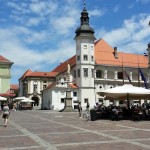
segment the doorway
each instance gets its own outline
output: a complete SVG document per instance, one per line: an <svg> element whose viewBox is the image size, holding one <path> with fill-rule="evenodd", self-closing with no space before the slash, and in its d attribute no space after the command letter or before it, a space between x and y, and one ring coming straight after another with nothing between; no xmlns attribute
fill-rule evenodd
<svg viewBox="0 0 150 150"><path fill-rule="evenodd" d="M34 106L39 106L39 98L36 96L32 97L32 100L34 100Z"/></svg>

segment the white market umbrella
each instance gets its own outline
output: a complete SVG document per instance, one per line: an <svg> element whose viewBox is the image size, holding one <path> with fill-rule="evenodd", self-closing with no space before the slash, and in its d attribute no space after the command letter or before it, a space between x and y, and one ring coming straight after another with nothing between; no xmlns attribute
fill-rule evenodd
<svg viewBox="0 0 150 150"><path fill-rule="evenodd" d="M33 100L26 98L20 101L21 102L35 102Z"/></svg>
<svg viewBox="0 0 150 150"><path fill-rule="evenodd" d="M104 99L112 99L112 98L114 99L127 100L128 104L128 108L129 106L129 100L132 99L137 99L135 98L139 99L150 98L150 90L140 87L137 87L130 84L126 84L122 86L113 87L115 88L108 89L102 92L99 92L99 94L104 96L105 94L106 98Z"/></svg>
<svg viewBox="0 0 150 150"><path fill-rule="evenodd" d="M7 99L7 98L0 96L0 101L6 101Z"/></svg>
<svg viewBox="0 0 150 150"><path fill-rule="evenodd" d="M14 98L14 101L19 101L25 99L27 97L18 97Z"/></svg>
<svg viewBox="0 0 150 150"><path fill-rule="evenodd" d="M113 87L115 88L108 89L104 91L100 92L100 95L106 95L104 96L117 99L121 98L126 99L130 97L131 98L139 98L137 99L144 98L150 98L150 90L140 87L137 87L130 84L126 84L122 86Z"/></svg>

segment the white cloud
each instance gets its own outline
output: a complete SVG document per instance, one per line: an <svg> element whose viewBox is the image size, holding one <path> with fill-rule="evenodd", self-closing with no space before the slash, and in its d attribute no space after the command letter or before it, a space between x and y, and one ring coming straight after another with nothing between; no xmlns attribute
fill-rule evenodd
<svg viewBox="0 0 150 150"><path fill-rule="evenodd" d="M40 23L41 19L39 18L29 18L28 23L27 21L27 26L36 26Z"/></svg>
<svg viewBox="0 0 150 150"><path fill-rule="evenodd" d="M143 50L145 50L147 45L147 42L149 42L150 36L150 29L148 25L148 21L150 20L150 15L145 14L141 14L141 15L130 17L132 18L128 20L124 20L124 22L121 28L115 29L111 31L106 31L105 29L99 30L99 36L106 40L112 47L115 46L119 46L120 51L123 51L133 53L143 53Z"/></svg>
<svg viewBox="0 0 150 150"><path fill-rule="evenodd" d="M141 2L145 4L150 2L150 0L136 0L136 2Z"/></svg>
<svg viewBox="0 0 150 150"><path fill-rule="evenodd" d="M78 6L82 3L81 0L29 0L31 1L26 0L22 1L18 0L12 1L11 0L7 2L9 11L5 15L9 15L9 17L1 18L1 23L5 22L5 28L0 27L0 53L5 57L14 62L14 64L12 67L12 75L19 78L27 69L31 69L33 71L49 71L54 68L54 64L58 64L63 61L75 55L75 42L73 39L75 35L74 31L80 24L80 14L82 10L83 6ZM97 36L95 37L103 37L110 45L114 46L118 46L118 51L135 52L140 53L147 45L145 44L150 38L148 34L150 28L146 27L150 19L149 15L141 14L143 15L135 16L131 17L131 19L125 20L120 28L111 31L107 31L105 28L95 29ZM91 9L91 11L88 10L90 16L98 17L103 15L109 10L97 8L99 9ZM114 11L118 11L119 5L114 6ZM9 26L6 25L7 20ZM97 22L95 26L99 26Z"/></svg>
<svg viewBox="0 0 150 150"><path fill-rule="evenodd" d="M55 11L57 8L57 3L55 3L51 1L39 1L37 2L31 3L29 7L32 13L33 13L43 16L43 14L48 14Z"/></svg>
<svg viewBox="0 0 150 150"><path fill-rule="evenodd" d="M106 10L101 10L95 9L91 11L87 11L89 12L89 16L103 16L106 12L108 10L104 9Z"/></svg>
<svg viewBox="0 0 150 150"><path fill-rule="evenodd" d="M51 21L51 25L52 24L54 29L56 30L56 33L63 34L67 34L68 33L70 28L74 27L76 24L76 20L74 18L70 17L61 17L55 20L52 19Z"/></svg>
<svg viewBox="0 0 150 150"><path fill-rule="evenodd" d="M27 35L32 35L31 39L30 40L34 39L35 41L36 39L39 41L42 35L41 33L36 33L36 31L33 35L32 31L24 27L14 27L16 28L8 29L10 28L4 29L0 29L0 47L1 55L14 62L13 66L12 67L12 75L17 77L15 78L20 78L27 69L31 69L33 71L48 71L52 70L55 66L52 67L53 64L58 64L62 61L60 60L65 60L71 57L75 54L75 42L71 39L64 39L61 41L59 41L59 46L56 42L56 47L53 48L49 47L49 49L45 49L44 51L40 51L32 48L27 47L25 43L21 40L20 39L20 34ZM45 34L44 37L46 37Z"/></svg>

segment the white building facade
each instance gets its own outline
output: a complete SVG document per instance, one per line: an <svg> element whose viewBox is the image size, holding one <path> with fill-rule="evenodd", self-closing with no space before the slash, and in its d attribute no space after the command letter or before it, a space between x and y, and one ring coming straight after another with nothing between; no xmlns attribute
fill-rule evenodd
<svg viewBox="0 0 150 150"><path fill-rule="evenodd" d="M96 102L103 103L107 106L112 104L119 105L119 101L105 100L104 97L100 96L99 93L100 92L107 89L125 84L134 84L132 85L144 87L144 82L141 77L139 73L139 68L141 69L145 78L146 78L147 84L149 84L150 76L150 44L148 44L148 55L143 55L119 52L116 47L111 47L107 42L102 39L95 41L94 30L90 27L89 22L89 18L88 13L85 6L81 14L81 22L80 27L76 29L75 33L76 51L76 55L67 60L59 65L47 75L47 79L45 88L43 88L45 79L45 77L41 75L36 76L27 75L28 73L21 78L20 81L20 96L26 95L32 99L33 95L39 96L40 101L38 102L42 109L53 109L58 111L63 109L65 104L66 91L68 88L71 90L72 102L72 107L76 110L79 100L84 110L88 101L92 109ZM143 103L145 100L133 100L134 103ZM69 77L67 73L68 69L68 63L70 67L69 70ZM34 89L36 86L33 85L37 85L37 93ZM28 84L27 88L24 87ZM130 83L129 79L130 77L131 83ZM27 94L24 94L26 90Z"/></svg>

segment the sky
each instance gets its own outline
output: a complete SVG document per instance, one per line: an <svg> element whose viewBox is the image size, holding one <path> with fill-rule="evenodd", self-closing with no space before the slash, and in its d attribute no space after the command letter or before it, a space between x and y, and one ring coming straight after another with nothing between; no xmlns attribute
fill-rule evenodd
<svg viewBox="0 0 150 150"><path fill-rule="evenodd" d="M83 0L0 0L0 54L14 63L11 69L11 84L18 84L18 79L29 69L33 71L46 72L53 70L56 66L75 55L76 50L74 36L75 38L75 31L80 25L80 19L83 8ZM107 43L113 47L117 47L118 51L130 53L142 54L147 53L147 44L150 43L150 27L149 23L150 19L150 0L86 0L86 8L89 14L90 20L90 25L95 31L95 36L97 40L104 39Z"/></svg>

